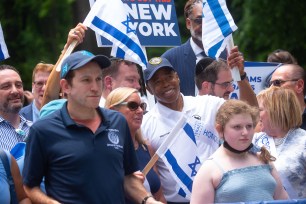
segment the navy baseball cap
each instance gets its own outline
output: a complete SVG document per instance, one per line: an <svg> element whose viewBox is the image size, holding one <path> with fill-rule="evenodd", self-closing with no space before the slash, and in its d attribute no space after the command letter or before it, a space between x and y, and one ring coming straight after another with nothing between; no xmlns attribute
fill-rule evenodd
<svg viewBox="0 0 306 204"><path fill-rule="evenodd" d="M109 58L103 55L95 55L90 52L83 50L82 51L78 51L73 53L70 55L63 61L61 69L61 77L62 79L66 77L67 73L72 70L75 70L83 66L92 61L94 61L98 63L101 69L109 67L111 64Z"/></svg>
<svg viewBox="0 0 306 204"><path fill-rule="evenodd" d="M147 69L144 70L145 79L146 81L150 80L157 71L162 68L168 68L174 71L176 71L175 70L171 64L166 58L160 57L155 57L151 59L150 58L148 65L147 64Z"/></svg>

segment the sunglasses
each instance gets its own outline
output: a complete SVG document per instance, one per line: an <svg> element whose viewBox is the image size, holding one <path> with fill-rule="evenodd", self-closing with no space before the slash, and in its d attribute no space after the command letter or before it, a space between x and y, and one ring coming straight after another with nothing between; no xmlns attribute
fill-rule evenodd
<svg viewBox="0 0 306 204"><path fill-rule="evenodd" d="M196 24L201 25L202 23L202 17L198 17L196 18L188 18L191 20Z"/></svg>
<svg viewBox="0 0 306 204"><path fill-rule="evenodd" d="M210 83L216 84L220 86L225 89L228 88L228 87L233 85L233 81L229 82L226 82L222 83L212 82Z"/></svg>
<svg viewBox="0 0 306 204"><path fill-rule="evenodd" d="M269 87L273 85L274 86L280 87L280 86L286 82L293 81L298 81L299 79L285 80L277 79L269 82Z"/></svg>
<svg viewBox="0 0 306 204"><path fill-rule="evenodd" d="M132 101L128 101L130 102L123 102L117 105L126 105L131 111L135 111L140 107L144 112L146 109L147 105L146 103L142 103L138 104L139 103Z"/></svg>

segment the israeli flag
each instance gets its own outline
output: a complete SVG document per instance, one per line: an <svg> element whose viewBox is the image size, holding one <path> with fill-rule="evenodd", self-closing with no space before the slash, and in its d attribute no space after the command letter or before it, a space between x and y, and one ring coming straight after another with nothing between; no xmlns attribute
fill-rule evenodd
<svg viewBox="0 0 306 204"><path fill-rule="evenodd" d="M225 48L229 42L232 37L232 34L237 28L232 17L227 8L225 0L203 0L202 27L202 41L203 45L206 55L211 57L215 59L218 59L221 53Z"/></svg>
<svg viewBox="0 0 306 204"><path fill-rule="evenodd" d="M4 37L1 25L1 22L0 25L0 61L4 60L10 57L9 56L9 55L6 44L5 43Z"/></svg>
<svg viewBox="0 0 306 204"><path fill-rule="evenodd" d="M179 186L178 190L178 194L190 200L192 189L193 180L199 169L201 165L197 150L197 145L195 135L191 126L183 115L182 118L173 129L170 133L167 138L164 142L156 152L163 161L168 168L171 174L178 184Z"/></svg>
<svg viewBox="0 0 306 204"><path fill-rule="evenodd" d="M121 0L100 0L95 2L85 20L84 19L84 24L92 29L97 33L112 42L115 49L112 51L115 57L119 57L136 63L145 68L147 64L147 59L146 55L141 46L135 30L131 29L131 22L130 17L123 4Z"/></svg>

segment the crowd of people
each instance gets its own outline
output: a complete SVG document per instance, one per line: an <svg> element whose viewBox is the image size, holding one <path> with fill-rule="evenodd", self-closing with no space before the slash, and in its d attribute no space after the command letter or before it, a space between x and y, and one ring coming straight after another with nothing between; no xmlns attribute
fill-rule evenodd
<svg viewBox="0 0 306 204"><path fill-rule="evenodd" d="M54 70L59 63L51 64L40 62L34 67L32 78L32 94L25 92L20 74L16 68L7 64L0 65L0 203L95 203L188 204L219 203L306 199L306 130L305 87L306 75L304 70L290 53L284 50L273 51L266 61L282 63L271 75L267 83L268 87L256 95L251 87L244 66L244 59L237 46L228 51L223 52L219 61L206 56L203 52L202 37L202 0L188 0L185 6L184 13L187 27L190 31L191 36L185 44L168 50L162 56L151 58L142 74L137 64L124 59L112 58L102 55L96 55L84 50L74 52L61 63L60 72ZM158 150L167 139L173 128L183 116L190 122L197 148L185 147L190 151L195 152L199 157L199 167L194 178L190 197L183 193L180 185L163 159L159 157L146 174L141 173L155 157ZM70 30L66 44L59 59L60 62L72 41L82 44L87 28L80 22L76 27ZM231 71L234 67L238 68L241 80L237 82L240 99L230 99L230 94L234 91ZM141 86L142 78L148 93L154 96L155 104L149 107ZM182 133L177 131L175 138L180 139ZM28 105L24 105L25 96L29 99Z"/></svg>

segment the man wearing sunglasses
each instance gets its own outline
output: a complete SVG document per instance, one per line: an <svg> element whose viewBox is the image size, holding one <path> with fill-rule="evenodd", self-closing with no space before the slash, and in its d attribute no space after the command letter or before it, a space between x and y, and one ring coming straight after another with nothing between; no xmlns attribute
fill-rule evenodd
<svg viewBox="0 0 306 204"><path fill-rule="evenodd" d="M203 46L202 41L202 0L188 0L185 5L184 10L185 21L187 29L190 31L191 37L185 43L180 46L168 50L161 56L167 59L173 66L175 70L176 70L181 81L180 84L182 93L187 96L195 96L196 92L196 88L194 80L196 63L197 62L204 57L206 57ZM219 58L226 59L226 52L222 52Z"/></svg>
<svg viewBox="0 0 306 204"><path fill-rule="evenodd" d="M300 105L303 111L302 116L302 124L300 127L305 130L306 130L306 118L305 99L306 87L305 89L306 83L305 85L306 77L305 70L300 66L296 64L284 64L277 68L272 75L271 79L269 83L269 86L277 86L285 88L292 89L295 93L299 99Z"/></svg>
<svg viewBox="0 0 306 204"><path fill-rule="evenodd" d="M228 64L221 60L217 61L209 57L205 57L198 62L196 66L195 82L199 91L199 95L206 95L206 94L224 98L225 100L229 99L230 94L234 91L233 82L233 78L231 72L230 67L238 67L241 77L241 81L237 81L240 97L245 98L249 98L248 102L249 101L253 101L250 105L258 106L256 96L249 82L244 69L244 61L243 56L239 52L237 47L235 47L230 54L228 58Z"/></svg>

